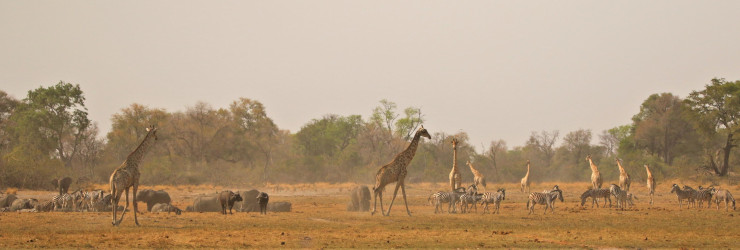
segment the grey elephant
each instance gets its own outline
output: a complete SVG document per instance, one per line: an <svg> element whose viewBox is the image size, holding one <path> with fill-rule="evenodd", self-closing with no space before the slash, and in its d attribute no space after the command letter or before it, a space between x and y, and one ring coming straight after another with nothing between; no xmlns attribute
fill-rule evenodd
<svg viewBox="0 0 740 250"><path fill-rule="evenodd" d="M52 181L52 185L54 185L55 189L59 190L59 195L61 195L68 192L69 188L72 183L72 178L69 177L65 177L61 179L53 179Z"/></svg>
<svg viewBox="0 0 740 250"><path fill-rule="evenodd" d="M371 195L370 197L370 191L368 187L364 185L360 185L362 186L357 186L353 187L350 191L350 197L351 199L347 206L347 211L369 211Z"/></svg>
<svg viewBox="0 0 740 250"><path fill-rule="evenodd" d="M15 200L18 199L16 195L12 194L9 194L1 199L0 200L0 208L10 207Z"/></svg>
<svg viewBox="0 0 740 250"><path fill-rule="evenodd" d="M201 196L196 198L193 203L192 207L193 208L185 211L200 212L221 212L221 207L216 196L210 195L212 196Z"/></svg>
<svg viewBox="0 0 740 250"><path fill-rule="evenodd" d="M171 203L171 199L169 195L166 191L160 190L157 191L148 189L143 189L145 190L140 190L137 194L137 201L139 201L147 203L147 211L151 212L153 206L159 203L164 203L169 204Z"/></svg>

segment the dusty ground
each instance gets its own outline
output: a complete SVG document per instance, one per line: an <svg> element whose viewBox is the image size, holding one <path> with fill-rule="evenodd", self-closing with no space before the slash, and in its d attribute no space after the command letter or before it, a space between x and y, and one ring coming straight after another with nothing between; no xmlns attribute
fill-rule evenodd
<svg viewBox="0 0 740 250"><path fill-rule="evenodd" d="M389 217L344 211L348 199L344 194L352 184L331 185L327 184L283 186L257 188L271 193L271 201L288 201L293 203L293 211L285 213L269 213L265 216L254 213L238 213L226 216L216 213L185 213L181 215L145 213L139 215L140 227L134 225L132 213L128 213L119 227L111 226L111 213L70 212L32 213L0 213L0 248L28 248L32 247L75 248L85 247L98 248L182 248L186 247L229 248L253 247L260 248L347 248L433 248L586 247L721 248L736 247L740 234L738 227L740 212L711 209L679 209L675 196L669 193L671 182L664 182L659 185L655 205L650 208L644 185L634 184L632 190L639 198L636 208L625 211L603 208L580 207L580 195L589 184L585 183L560 184L565 194L565 203L556 202L556 213L543 215L543 206L537 206L535 215L527 215L525 195L518 190L517 184L491 185L490 189L504 187L509 191L499 214L468 214L433 214L434 209L426 203L428 195L434 191L445 189L443 184L409 184L408 191L412 218L406 215L400 192ZM182 187L157 187L152 188L168 190L173 198L174 204L182 208L191 203L196 194L216 192L225 188L206 186ZM51 197L52 191L19 190L19 197L35 197L43 200ZM552 183L534 185L531 191L541 191L552 187ZM732 193L740 197L740 186L730 186ZM392 188L388 188L386 196L386 209L391 196ZM145 209L144 202L138 207Z"/></svg>

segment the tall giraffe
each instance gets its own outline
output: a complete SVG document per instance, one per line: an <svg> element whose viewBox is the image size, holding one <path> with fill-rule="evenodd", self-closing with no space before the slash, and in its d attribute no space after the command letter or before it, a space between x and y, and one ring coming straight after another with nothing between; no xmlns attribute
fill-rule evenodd
<svg viewBox="0 0 740 250"><path fill-rule="evenodd" d="M407 174L407 167L413 158L417 149L421 137L423 136L431 140L431 137L425 128L422 125L421 128L417 131L408 147L403 151L396 155L392 161L380 168L376 175L376 183L373 189L374 195L374 206L371 215L375 214L377 206L377 199L380 198L381 210L384 216L388 216L397 194L399 187L401 188L408 215L412 216L408 207L405 190L405 178ZM382 199L382 193L384 190L385 186L393 182L397 182L393 197L389 206L387 213L384 211Z"/></svg>
<svg viewBox="0 0 740 250"><path fill-rule="evenodd" d="M461 187L462 186L461 181L461 176L458 170L457 165L457 147L458 141L454 136L451 142L453 147L453 162L452 169L449 175L450 183L451 190L454 191Z"/></svg>
<svg viewBox="0 0 740 250"><path fill-rule="evenodd" d="M593 162L591 156L589 155L591 154L587 155L586 159L589 163L592 171L591 180L593 187L593 189L601 188L602 184L602 179L597 167Z"/></svg>
<svg viewBox="0 0 740 250"><path fill-rule="evenodd" d="M654 178L650 170L648 164L644 165L647 173L647 186L649 190L650 200L650 205L654 204L653 203L653 198L656 186L656 183Z"/></svg>
<svg viewBox="0 0 740 250"><path fill-rule="evenodd" d="M145 130L148 132L138 147L131 153L127 157L120 167L114 170L110 178L110 184L112 197L111 200L113 215L113 225L118 226L124 217L129 205L128 192L129 194L129 188L133 187L133 212L135 220L135 224L139 226L137 215L137 198L136 198L140 175L139 166L144 156L151 148L157 139L156 133L158 129L153 126L151 126ZM117 220L117 205L121 197L122 191L125 191L126 205L119 220Z"/></svg>
<svg viewBox="0 0 740 250"><path fill-rule="evenodd" d="M521 180L521 191L524 192L526 188L526 193L529 193L530 189L530 183L529 179L530 169L530 162L531 161L527 160L527 170L526 174Z"/></svg>
<svg viewBox="0 0 740 250"><path fill-rule="evenodd" d="M630 175L626 172L621 163L621 160L617 158L616 161L619 168L620 173L619 182L620 187L622 190L629 191L631 183L631 179Z"/></svg>
<svg viewBox="0 0 740 250"><path fill-rule="evenodd" d="M466 163L470 168L470 169L474 176L474 184L478 187L483 186L485 190L486 184L487 186L485 176L480 173L473 165L470 161L469 159Z"/></svg>

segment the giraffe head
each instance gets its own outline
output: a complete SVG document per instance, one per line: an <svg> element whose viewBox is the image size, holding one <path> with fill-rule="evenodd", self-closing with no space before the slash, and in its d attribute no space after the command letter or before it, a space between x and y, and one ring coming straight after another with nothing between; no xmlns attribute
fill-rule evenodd
<svg viewBox="0 0 740 250"><path fill-rule="evenodd" d="M451 141L451 143L453 147L453 149L456 149L457 147L458 142L459 142L457 138L455 137L453 137Z"/></svg>
<svg viewBox="0 0 740 250"><path fill-rule="evenodd" d="M471 165L471 161L469 160L467 160L466 165L470 166Z"/></svg>
<svg viewBox="0 0 740 250"><path fill-rule="evenodd" d="M592 159L590 154L588 154L586 158L586 161L590 163Z"/></svg>
<svg viewBox="0 0 740 250"><path fill-rule="evenodd" d="M150 125L152 126L146 128L147 133L147 137L152 136L154 137L154 140L156 140L158 139L156 134L157 130L157 129L154 125Z"/></svg>
<svg viewBox="0 0 740 250"><path fill-rule="evenodd" d="M431 139L431 137L427 130L421 124L421 127L418 131L417 129L416 135L422 136L428 138L426 139Z"/></svg>

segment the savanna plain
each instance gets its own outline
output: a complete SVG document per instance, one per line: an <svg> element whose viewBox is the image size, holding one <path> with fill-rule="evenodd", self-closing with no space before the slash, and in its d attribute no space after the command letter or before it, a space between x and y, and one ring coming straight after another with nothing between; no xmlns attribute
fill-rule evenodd
<svg viewBox="0 0 740 250"><path fill-rule="evenodd" d="M146 205L140 202L139 209L145 210L139 217L140 226L135 226L133 214L129 212L119 227L111 226L111 212L50 212L46 213L16 212L0 213L0 248L283 248L560 248L595 248L606 247L629 248L732 248L738 246L740 213L731 209L726 212L723 203L719 211L713 203L712 208L679 208L676 196L670 193L672 183L698 185L677 181L660 182L656 190L655 205L649 206L646 186L633 183L631 191L637 196L636 206L623 211L613 208L591 208L590 200L581 207L580 194L587 189L590 183L533 183L531 191L542 191L558 184L564 193L565 202L556 202L555 214L543 214L545 208L539 204L530 216L525 208L527 197L515 183L497 184L489 182L488 191L494 192L499 188L506 188L506 196L499 214L481 214L483 208L479 205L476 213L448 214L446 204L444 213L436 214L427 199L431 193L447 189L444 183L407 183L407 192L411 217L407 216L400 190L389 217L367 212L346 212L349 190L354 184L314 184L271 186L256 188L271 194L270 202L287 201L292 203L292 211L265 214L236 212L232 214L183 212L182 215L146 212ZM157 186L140 188L164 189L169 192L175 205L184 209L198 195L227 189L247 190L243 188L208 186ZM33 197L41 200L48 199L53 195L53 191L18 190L19 198ZM394 184L388 186L384 196L386 210L392 196ZM740 194L740 185L722 185L735 194Z"/></svg>

